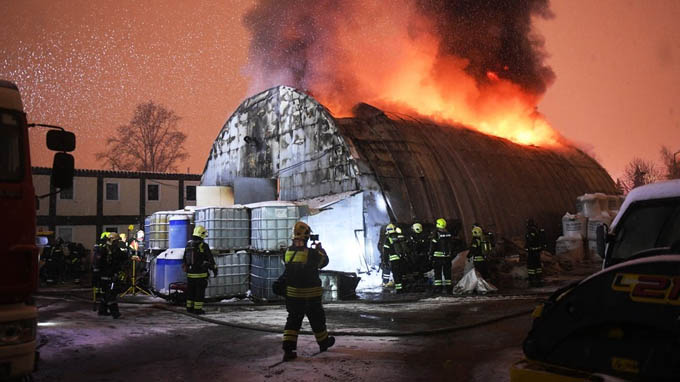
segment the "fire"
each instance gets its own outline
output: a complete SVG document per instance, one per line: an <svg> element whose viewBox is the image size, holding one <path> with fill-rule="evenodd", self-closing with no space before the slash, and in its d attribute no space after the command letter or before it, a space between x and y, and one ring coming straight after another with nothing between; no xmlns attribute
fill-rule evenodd
<svg viewBox="0 0 680 382"><path fill-rule="evenodd" d="M347 2L342 9L342 18L328 12L333 7L320 5L318 10L298 15L297 31L274 35L272 46L306 46L302 77L290 81L293 85L307 89L337 117L351 116L351 110L358 102L366 102L388 112L420 115L441 123L461 124L490 135L500 136L524 145L557 145L561 137L537 110L541 92L530 92L508 79L514 67L499 61L496 71L488 70L477 76L472 74L476 68L471 67L471 60L449 53L444 49L440 30L418 9L417 2L401 1L399 6L380 0L367 0L360 2ZM301 45L288 40L307 31L308 23L301 22L311 15L323 26ZM280 82L281 70L274 70L270 67L257 72L257 78L267 78L267 71ZM271 65L271 57L262 57L262 66ZM292 77L300 75L291 69ZM269 83L262 86L273 86L279 83Z"/></svg>

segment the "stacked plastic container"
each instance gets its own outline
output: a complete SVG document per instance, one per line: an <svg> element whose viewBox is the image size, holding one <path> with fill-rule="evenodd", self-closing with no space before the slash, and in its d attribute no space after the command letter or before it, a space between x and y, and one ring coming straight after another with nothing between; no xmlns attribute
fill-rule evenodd
<svg viewBox="0 0 680 382"><path fill-rule="evenodd" d="M153 272L150 282L154 290L163 294L168 294L169 284L176 282L186 282L186 275L182 268L182 261L185 248L173 248L165 251L160 254L154 259L151 260L151 268Z"/></svg>
<svg viewBox="0 0 680 382"><path fill-rule="evenodd" d="M563 216L562 221L563 235L558 238L556 244L556 255L561 256L568 256L573 258L578 261L584 259L594 261L602 261L597 252L597 227L604 224L609 225L620 207L623 197L619 195L608 195L601 193L595 193L593 194L585 194L577 198L577 213L573 214L567 213Z"/></svg>
<svg viewBox="0 0 680 382"><path fill-rule="evenodd" d="M149 217L150 219L148 231L145 235L149 237L149 248L154 249L165 249L170 248L169 243L169 237L170 229L169 224L171 219L177 217L184 216L189 219L189 228L190 230L194 219L194 212L185 210L176 210L174 211L159 211L154 213Z"/></svg>
<svg viewBox="0 0 680 382"><path fill-rule="evenodd" d="M230 207L206 207L195 209L195 224L204 226L208 232L208 236L205 241L213 251L236 250L248 248L250 241L249 229L250 225L248 210L245 206L234 206Z"/></svg>
<svg viewBox="0 0 680 382"><path fill-rule="evenodd" d="M251 252L250 277L250 288L253 297L259 300L278 300L282 297L275 295L272 291L272 283L282 274L285 269L283 252Z"/></svg>
<svg viewBox="0 0 680 382"><path fill-rule="evenodd" d="M159 211L152 214L149 218L149 227L146 235L148 238L149 248L154 249L164 249L168 248L168 233L169 231L168 222L171 212L169 211Z"/></svg>
<svg viewBox="0 0 680 382"><path fill-rule="evenodd" d="M173 216L169 218L169 233L168 238L169 242L168 244L169 248L185 248L187 243L191 236L191 227L190 218L184 214L179 216Z"/></svg>
<svg viewBox="0 0 680 382"><path fill-rule="evenodd" d="M562 219L563 236L558 237L556 244L556 255L558 256L571 258L574 262L580 262L584 257L584 240L587 230L587 218L582 215L566 213Z"/></svg>
<svg viewBox="0 0 680 382"><path fill-rule="evenodd" d="M278 251L283 249L290 245L294 225L306 210L306 206L297 204L290 202L275 201L271 202L264 202L247 205L251 210L251 240L250 244L251 248L257 251Z"/></svg>
<svg viewBox="0 0 680 382"><path fill-rule="evenodd" d="M250 257L246 251L239 251L234 253L214 255L215 261L218 268L218 276L209 278L209 283L205 293L205 298L227 298L246 294L249 288L248 280Z"/></svg>
<svg viewBox="0 0 680 382"><path fill-rule="evenodd" d="M596 237L597 227L603 224L610 225L612 219L609 210L609 197L601 193L587 194L578 197L577 207L587 219L586 246L586 258L597 261L601 260L597 253Z"/></svg>

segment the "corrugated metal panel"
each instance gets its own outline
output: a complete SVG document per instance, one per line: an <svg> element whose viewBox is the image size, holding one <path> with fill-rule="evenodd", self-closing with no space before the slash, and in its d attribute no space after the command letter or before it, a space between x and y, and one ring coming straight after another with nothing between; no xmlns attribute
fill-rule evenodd
<svg viewBox="0 0 680 382"><path fill-rule="evenodd" d="M281 200L295 200L356 190L375 191L384 196L389 214L401 222L421 221L432 222L439 217L462 220L466 237L472 223L477 222L505 237L524 235L526 218L533 217L555 239L559 233L561 217L565 212L575 212L576 197L588 192L615 193L614 183L604 169L591 158L576 148L549 149L515 144L507 140L482 134L462 127L438 125L404 116L388 115L368 105L357 106L357 118L334 119L326 109L312 98L292 88L280 86L247 99L228 120L215 141L202 178L202 185L231 185L237 176L279 178ZM367 243L374 239L376 229L366 226ZM367 197L371 201L364 209L378 208L379 198ZM374 214L365 211L366 216L385 216L384 211ZM245 143L245 136L253 138L256 142ZM381 222L371 220L370 225L378 227Z"/></svg>
<svg viewBox="0 0 680 382"><path fill-rule="evenodd" d="M336 131L333 118L323 106L307 95L287 86L280 86L261 93L244 101L224 125L214 143L203 173L201 185L232 185L237 177L265 178L280 179L280 200L294 200L313 197L320 195L357 190L356 173L348 147Z"/></svg>
<svg viewBox="0 0 680 382"><path fill-rule="evenodd" d="M567 211L574 211L576 197L587 192L615 193L614 183L604 169L591 158L576 148L567 146L560 149L550 149L515 144L507 140L482 134L465 128L446 126L374 113L366 118L347 118L337 120L338 128L364 160L369 162L390 201L395 216L400 222L421 221L431 222L440 216L456 218L462 220L466 236L472 223L477 222L505 237L524 235L526 218L532 217L545 227L551 237L559 235L560 217Z"/></svg>

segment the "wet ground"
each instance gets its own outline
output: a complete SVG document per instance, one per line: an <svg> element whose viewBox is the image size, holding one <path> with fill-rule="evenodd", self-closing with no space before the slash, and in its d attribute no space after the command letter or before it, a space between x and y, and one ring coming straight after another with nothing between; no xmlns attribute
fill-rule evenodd
<svg viewBox="0 0 680 382"><path fill-rule="evenodd" d="M89 299L91 289L68 285L42 289L37 299L39 307L39 338L41 358L40 369L33 375L36 381L285 381L293 380L317 381L431 381L446 380L469 381L508 381L510 365L522 358L521 343L531 325L530 313L538 301L547 297L551 291L581 277L572 275L552 279L545 288L506 290L495 294L464 296L429 296L424 293L376 296L367 299L325 303L329 331L338 338L335 346L320 355L306 320L298 344L299 359L281 364L281 336L286 315L284 306L279 303L260 304L245 299L207 305L207 315L199 316L187 314L182 307L173 305L158 297L128 296L121 299L122 319L97 316Z"/></svg>

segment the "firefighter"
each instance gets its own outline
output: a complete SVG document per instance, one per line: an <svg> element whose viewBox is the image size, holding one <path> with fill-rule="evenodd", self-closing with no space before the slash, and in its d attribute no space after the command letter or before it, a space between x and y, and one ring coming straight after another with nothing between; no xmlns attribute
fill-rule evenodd
<svg viewBox="0 0 680 382"><path fill-rule="evenodd" d="M538 287L542 286L542 266L540 257L541 251L546 249L545 231L537 226L533 219L528 219L526 224L527 232L525 236L525 249L528 255L527 260L527 268L529 283L529 287Z"/></svg>
<svg viewBox="0 0 680 382"><path fill-rule="evenodd" d="M381 257L380 267L382 274L382 287L387 288L394 285L393 281L390 285L390 280L391 268L390 264L389 255L386 251L385 243L387 242L387 236L393 234L395 229L394 225L390 223L386 226L384 235L381 235L380 239L378 243L378 247Z"/></svg>
<svg viewBox="0 0 680 382"><path fill-rule="evenodd" d="M92 268L92 281L94 305L94 310L97 311L103 300L103 294L100 271L99 267L101 258L106 251L106 245L110 232L103 232L95 245L93 249ZM105 307L101 314L104 315L108 315L108 307Z"/></svg>
<svg viewBox="0 0 680 382"><path fill-rule="evenodd" d="M429 254L434 268L434 272L433 293L440 293L444 292L448 294L452 294L451 268L451 264L454 247L454 239L452 234L446 229L447 223L445 219L440 218L436 220L436 229L431 235Z"/></svg>
<svg viewBox="0 0 680 382"><path fill-rule="evenodd" d="M118 308L117 297L121 285L120 280L123 267L127 260L126 256L121 249L119 234L115 233L109 233L104 250L99 259L98 268L101 276L100 281L103 297L101 301L98 313L100 315L111 315L114 319L118 319L121 315Z"/></svg>
<svg viewBox="0 0 680 382"><path fill-rule="evenodd" d="M401 229L393 224L389 224L386 229L386 239L383 245L383 253L389 262L394 282L395 289L395 293L400 294L404 292L403 278L404 266L404 261L403 257L404 249L404 243L405 239L403 234L401 233Z"/></svg>
<svg viewBox="0 0 680 382"><path fill-rule="evenodd" d="M207 231L202 225L197 225L193 232L192 239L188 242L184 252L183 263L183 268L187 275L187 289L186 306L187 312L200 315L205 314L203 308L205 292L208 282L209 270L213 271L213 276L217 277L217 267L209 246L204 240L208 235Z"/></svg>
<svg viewBox="0 0 680 382"><path fill-rule="evenodd" d="M49 284L57 282L57 281L62 282L64 277L65 257L63 247L64 240L59 236L55 241L50 251L49 257L46 259L47 283Z"/></svg>
<svg viewBox="0 0 680 382"><path fill-rule="evenodd" d="M292 245L286 250L284 258L287 287L285 301L288 314L284 330L282 347L284 351L283 361L290 361L297 357L296 351L298 334L305 316L307 316L321 352L325 351L335 344L335 338L329 335L327 331L325 314L322 303L322 295L323 291L319 274L319 270L327 265L329 261L328 257L320 242L315 242L311 247L307 247L311 232L310 226L299 221L294 224Z"/></svg>
<svg viewBox="0 0 680 382"><path fill-rule="evenodd" d="M433 268L429 258L429 236L424 232L422 223L416 222L411 225L411 232L408 241L409 254L408 258L409 262L409 269L411 274L411 278L414 283L413 287L416 288L422 287L427 281L423 275L431 269Z"/></svg>
<svg viewBox="0 0 680 382"><path fill-rule="evenodd" d="M484 278L488 278L488 273L486 257L487 254L485 249L490 247L487 240L485 240L482 228L478 224L473 224L472 233L472 238L468 255L468 259L472 259L476 271Z"/></svg>

